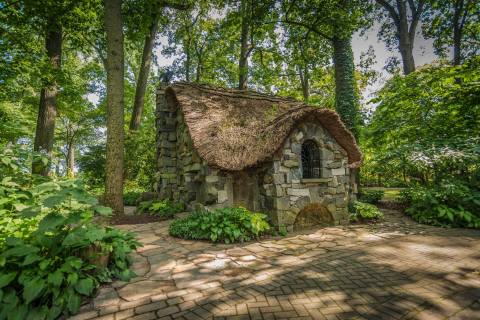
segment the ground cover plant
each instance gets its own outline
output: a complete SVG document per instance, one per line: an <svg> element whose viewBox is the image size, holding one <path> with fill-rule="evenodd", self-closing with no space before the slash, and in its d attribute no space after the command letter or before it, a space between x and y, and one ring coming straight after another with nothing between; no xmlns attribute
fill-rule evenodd
<svg viewBox="0 0 480 320"><path fill-rule="evenodd" d="M134 239L134 235L114 228L102 226L100 221L111 214L111 209L99 205L97 199L89 195L80 181L50 178L28 174L27 160L18 156L11 148L3 148L0 152L0 240L0 319L55 319L62 315L75 314L79 308L83 298L89 297L102 282L110 282L114 278L128 280L135 274L129 270L130 259L128 254L136 249L140 244Z"/></svg>
<svg viewBox="0 0 480 320"><path fill-rule="evenodd" d="M182 202L178 202L167 199L159 200L144 201L140 203L138 207L137 212L142 213L147 213L151 215L166 218L173 218L175 214L181 212L185 211L185 206Z"/></svg>
<svg viewBox="0 0 480 320"><path fill-rule="evenodd" d="M480 228L480 189L478 185L474 186L458 180L444 180L438 184L430 188L419 186L410 188L402 192L400 196L400 200L407 205L406 213L410 215L418 222L423 223L446 227L446 226L476 228Z"/></svg>
<svg viewBox="0 0 480 320"><path fill-rule="evenodd" d="M350 222L367 222L378 221L383 219L383 214L375 205L358 201L354 201L350 206Z"/></svg>
<svg viewBox="0 0 480 320"><path fill-rule="evenodd" d="M384 196L385 192L382 190L369 190L362 189L359 193L359 199L363 202L369 203L372 204L377 204Z"/></svg>
<svg viewBox="0 0 480 320"><path fill-rule="evenodd" d="M212 211L203 210L197 211L185 218L176 220L170 224L169 231L172 236L186 239L199 240L209 240L215 242L223 242L227 243L247 241L258 237L265 233L271 228L267 220L267 216L261 213L254 213L242 207L228 208L216 209Z"/></svg>

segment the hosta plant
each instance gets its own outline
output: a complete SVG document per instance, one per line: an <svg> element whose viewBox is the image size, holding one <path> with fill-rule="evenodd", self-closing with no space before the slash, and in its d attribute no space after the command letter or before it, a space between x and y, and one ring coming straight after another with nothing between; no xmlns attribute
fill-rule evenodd
<svg viewBox="0 0 480 320"><path fill-rule="evenodd" d="M255 213L241 207L235 208L224 208L211 211L202 210L193 213L189 216L185 218L173 221L170 226L169 231L172 236L186 239L205 240L209 240L213 242L224 242L226 243L247 241L251 239L256 238L265 233L271 228L267 220L267 216L261 213Z"/></svg>
<svg viewBox="0 0 480 320"><path fill-rule="evenodd" d="M91 295L102 282L108 282L115 278L127 280L134 275L129 269L130 260L128 254L139 246L133 235L113 228L103 226L97 221L99 216L108 216L112 209L98 205L97 199L88 195L80 181L62 180L33 176L28 173L28 165L24 165L23 158L17 158L15 153L10 149L0 149L1 160L0 165L0 319L54 319L76 313L83 299Z"/></svg>
<svg viewBox="0 0 480 320"><path fill-rule="evenodd" d="M182 212L186 209L182 202L177 202L167 199L163 200L145 201L140 203L138 207L138 212L143 213L147 213L156 216L166 218L173 218L176 213Z"/></svg>

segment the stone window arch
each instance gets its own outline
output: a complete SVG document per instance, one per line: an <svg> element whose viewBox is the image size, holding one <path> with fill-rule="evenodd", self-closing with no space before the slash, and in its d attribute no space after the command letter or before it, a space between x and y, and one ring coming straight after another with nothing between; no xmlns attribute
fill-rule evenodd
<svg viewBox="0 0 480 320"><path fill-rule="evenodd" d="M321 167L320 150L318 145L315 141L311 140L306 140L302 145L301 152L302 174L302 178L308 179L321 178Z"/></svg>

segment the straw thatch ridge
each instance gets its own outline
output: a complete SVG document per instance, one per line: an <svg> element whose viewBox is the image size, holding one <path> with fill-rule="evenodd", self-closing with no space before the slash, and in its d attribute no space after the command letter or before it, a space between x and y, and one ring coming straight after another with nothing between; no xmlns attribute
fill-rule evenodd
<svg viewBox="0 0 480 320"><path fill-rule="evenodd" d="M190 83L180 82L166 88L165 93L168 99L173 98L184 115L194 146L201 157L211 165L226 170L239 170L256 165L268 159L282 144L294 128L302 122L318 122L324 127L347 153L350 167L354 168L359 166L362 160L362 156L353 136L340 119L339 115L334 110L313 107L289 98L284 98L248 91L217 88Z"/></svg>

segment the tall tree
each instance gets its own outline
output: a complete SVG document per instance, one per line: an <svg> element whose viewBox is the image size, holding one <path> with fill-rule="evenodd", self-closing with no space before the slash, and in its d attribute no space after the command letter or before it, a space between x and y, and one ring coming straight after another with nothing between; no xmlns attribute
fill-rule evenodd
<svg viewBox="0 0 480 320"><path fill-rule="evenodd" d="M346 1L342 0L322 1L298 1L292 0L283 2L282 7L283 15L282 22L288 24L298 26L303 28L308 32L314 33L330 42L333 48L333 58L335 73L335 107L343 121L356 137L358 137L358 99L355 87L355 73L351 43L351 37L354 31L367 23L363 20L366 12L365 2L359 1Z"/></svg>
<svg viewBox="0 0 480 320"><path fill-rule="evenodd" d="M141 119L143 111L144 101L148 78L150 71L152 59L152 52L158 28L159 20L159 13L155 13L150 26L149 31L145 39L141 63L137 80L137 84L135 92L135 96L131 119L129 129L133 131L138 129L140 127Z"/></svg>
<svg viewBox="0 0 480 320"><path fill-rule="evenodd" d="M449 48L453 46L453 65L459 65L467 57L476 56L480 51L480 2L472 0L436 0L432 2L432 14L427 16L423 25L424 36L434 39L434 45L437 55L445 56Z"/></svg>
<svg viewBox="0 0 480 320"><path fill-rule="evenodd" d="M239 80L238 89L243 90L247 90L248 66L248 59L251 52L253 48L253 44L250 40L250 34L251 7L251 0L241 0L240 9L241 23L240 46L239 67Z"/></svg>
<svg viewBox="0 0 480 320"><path fill-rule="evenodd" d="M240 49L238 61L238 89L243 90L247 90L249 67L248 65L250 56L255 48L257 40L255 38L263 37L265 32L266 31L261 28L264 23L264 19L270 12L273 6L274 2L269 0L260 2L251 0L240 0L240 4L238 14L240 18Z"/></svg>
<svg viewBox="0 0 480 320"><path fill-rule="evenodd" d="M415 70L415 63L413 54L414 42L418 24L426 12L426 8L427 0L395 0L395 4L389 0L376 0L379 9L384 22L380 36L386 40L388 45L396 43L401 54L404 74L407 75Z"/></svg>
<svg viewBox="0 0 480 320"><path fill-rule="evenodd" d="M117 213L123 213L123 179L124 157L124 52L123 23L121 7L122 5L122 0L105 0L105 7L104 20L106 33L107 51L106 65L107 79L107 139L106 162L106 170L105 203L111 207Z"/></svg>
<svg viewBox="0 0 480 320"><path fill-rule="evenodd" d="M358 139L358 124L359 120L358 109L358 99L356 91L355 74L355 68L353 58L353 54L350 35L344 36L340 36L334 35L332 39L334 68L335 72L335 109L341 116L343 121L352 132Z"/></svg>
<svg viewBox="0 0 480 320"><path fill-rule="evenodd" d="M185 10L189 7L189 3L176 3L173 1L163 1L158 1L148 2L145 6L145 10L152 12L150 19L150 23L144 42L142 56L138 74L134 101L129 129L133 131L138 130L140 125L143 111L146 89L152 61L152 52L155 42L156 37L163 8L172 8L180 10ZM142 16L142 20L146 17Z"/></svg>
<svg viewBox="0 0 480 320"><path fill-rule="evenodd" d="M45 82L41 90L40 96L39 113L38 111L36 130L34 144L34 151L45 152L50 158L53 146L55 127L55 122L57 114L57 106L58 84L57 78L61 67L62 49L62 27L60 21L54 16L48 18L47 31L45 41L46 52L50 63L53 76L50 81ZM32 172L37 174L48 175L50 164L39 161L34 161L32 165Z"/></svg>

